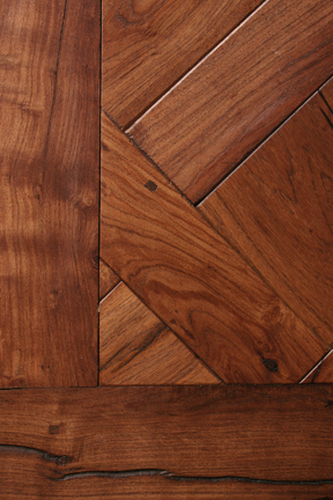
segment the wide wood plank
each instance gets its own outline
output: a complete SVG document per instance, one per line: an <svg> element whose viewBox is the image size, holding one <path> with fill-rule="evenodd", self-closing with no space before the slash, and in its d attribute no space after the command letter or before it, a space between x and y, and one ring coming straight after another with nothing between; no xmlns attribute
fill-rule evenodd
<svg viewBox="0 0 333 500"><path fill-rule="evenodd" d="M99 385L120 385L203 384L217 384L221 382L176 336L166 325L133 294L125 284L121 283L112 293L101 302L100 311L100 370Z"/></svg>
<svg viewBox="0 0 333 500"><path fill-rule="evenodd" d="M0 145L1 179L0 186L2 233L0 275L1 300L0 387L53 386L70 386L95 385L97 380L97 314L98 292L97 256L98 240L98 144L99 126L98 103L99 41L99 4L95 2L73 0L21 1L5 0L1 2L0 23L1 42L0 49L0 89L1 97Z"/></svg>
<svg viewBox="0 0 333 500"><path fill-rule="evenodd" d="M201 1L193 0L161 0L157 1L147 0L136 1L128 0L103 0L103 7L102 106L122 127L127 127L169 88L248 15L263 0L230 0L219 2L212 0Z"/></svg>
<svg viewBox="0 0 333 500"><path fill-rule="evenodd" d="M328 383L333 384L333 350L325 356L325 357L302 381L302 383Z"/></svg>
<svg viewBox="0 0 333 500"><path fill-rule="evenodd" d="M333 15L332 0L292 2L288 0L268 0L242 27L238 29L192 72L176 86L129 129L134 139L193 202L200 200L243 158L331 75L333 66L333 42L332 29Z"/></svg>
<svg viewBox="0 0 333 500"><path fill-rule="evenodd" d="M120 281L119 277L115 274L113 270L102 260L104 259L99 259L99 294L100 300L107 295Z"/></svg>
<svg viewBox="0 0 333 500"><path fill-rule="evenodd" d="M312 331L308 329L230 246L221 238L195 209L181 195L112 122L103 113L102 120L102 188L101 211L101 256L133 291L225 382L254 383L283 382L298 382L326 352L326 348Z"/></svg>
<svg viewBox="0 0 333 500"><path fill-rule="evenodd" d="M200 209L225 238L246 257L272 287L308 326L329 344L333 346L333 256L332 252L333 240L333 189L332 165L333 161L333 115L318 93L256 153L218 188L216 192L203 203Z"/></svg>
<svg viewBox="0 0 333 500"><path fill-rule="evenodd" d="M7 499L83 498L131 498L196 498L275 499L286 498L323 499L332 494L333 478L333 439L332 434L333 414L332 410L333 390L331 386L302 385L266 387L218 386L163 388L114 388L6 391L0 392L0 499Z"/></svg>

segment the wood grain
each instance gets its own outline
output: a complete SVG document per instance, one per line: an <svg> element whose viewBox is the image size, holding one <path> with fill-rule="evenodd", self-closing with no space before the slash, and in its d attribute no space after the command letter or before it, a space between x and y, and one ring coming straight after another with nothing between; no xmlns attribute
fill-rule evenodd
<svg viewBox="0 0 333 500"><path fill-rule="evenodd" d="M214 384L222 382L212 374L190 350L127 288L122 282L101 304L100 311L100 385L126 385L197 384Z"/></svg>
<svg viewBox="0 0 333 500"><path fill-rule="evenodd" d="M99 126L98 103L99 39L99 3L78 0L36 2L4 0L1 4L0 86L1 100L0 143L1 178L0 189L2 227L0 277L1 298L0 387L78 386L97 384L97 312L98 290L97 278L98 218L98 142Z"/></svg>
<svg viewBox="0 0 333 500"><path fill-rule="evenodd" d="M292 2L288 0L269 0L192 72L176 86L130 128L130 133L138 144L142 147L176 185L195 203L202 198L239 162L324 82L332 74L333 54L332 28L333 14L332 0Z"/></svg>
<svg viewBox="0 0 333 500"><path fill-rule="evenodd" d="M147 488L150 498L188 498L212 498L241 499L243 493L250 499L292 498L292 494L303 494L294 498L323 499L332 494L333 472L332 412L333 390L331 386L303 385L262 387L248 386L218 386L159 388L113 388L7 391L0 392L0 498L5 500L15 498L25 499L66 498L103 498L110 492L113 498L143 498Z"/></svg>
<svg viewBox="0 0 333 500"><path fill-rule="evenodd" d="M205 202L200 209L228 241L239 250L300 318L328 344L333 344L333 256L332 252L333 238L333 198L332 194L333 178L332 174L333 154L333 115L318 93L257 152L229 178Z"/></svg>
<svg viewBox="0 0 333 500"><path fill-rule="evenodd" d="M332 482L321 482L297 484L280 483L274 484L259 481L233 480L232 478L220 481L199 480L195 479L187 480L172 479L156 473L142 472L127 473L114 475L107 472L93 473L82 473L70 480L62 479L60 471L52 477L42 460L29 454L14 454L10 452L2 452L5 473L2 481L0 495L0 500L27 500L70 499L81 500L85 498L92 500L118 499L127 500L179 500L197 499L202 500L213 499L224 500L333 500L333 487Z"/></svg>
<svg viewBox="0 0 333 500"><path fill-rule="evenodd" d="M331 112L333 112L333 79L331 79L320 91L320 93L322 97L325 101L328 107L330 108Z"/></svg>
<svg viewBox="0 0 333 500"><path fill-rule="evenodd" d="M333 350L325 356L325 357L307 376L307 377L302 380L302 383L328 383L333 384Z"/></svg>
<svg viewBox="0 0 333 500"><path fill-rule="evenodd" d="M126 127L141 114L215 45L220 41L248 15L263 0L229 0L221 2L210 0L199 2L195 0L161 0L157 1L147 0L104 0L103 5L103 53L102 106L121 126Z"/></svg>
<svg viewBox="0 0 333 500"><path fill-rule="evenodd" d="M307 328L279 298L181 195L110 120L103 113L102 120L102 187L101 210L101 256L142 300L225 382L250 383L298 382L326 352L326 348L312 331Z"/></svg>
<svg viewBox="0 0 333 500"><path fill-rule="evenodd" d="M99 259L99 294L100 300L107 295L120 281L119 277L115 274L113 270L102 260L104 259Z"/></svg>

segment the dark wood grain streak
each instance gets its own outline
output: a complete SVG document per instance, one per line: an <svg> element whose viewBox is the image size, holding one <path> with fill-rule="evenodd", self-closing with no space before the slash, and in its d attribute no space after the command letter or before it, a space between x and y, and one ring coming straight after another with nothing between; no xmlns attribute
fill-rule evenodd
<svg viewBox="0 0 333 500"><path fill-rule="evenodd" d="M115 274L113 270L102 260L104 259L99 259L99 294L100 300L107 295L120 281L119 277Z"/></svg>
<svg viewBox="0 0 333 500"><path fill-rule="evenodd" d="M99 381L102 386L118 385L211 384L221 383L221 380L212 373L208 369L152 312L122 282L112 293L101 302L100 311L100 374Z"/></svg>
<svg viewBox="0 0 333 500"><path fill-rule="evenodd" d="M157 1L149 0L104 0L103 5L103 59L102 106L121 126L126 127L141 114L215 45L220 41L250 13L263 0L230 0L219 2L208 0L201 2L194 0L161 0Z"/></svg>
<svg viewBox="0 0 333 500"><path fill-rule="evenodd" d="M1 4L0 22L1 44L0 87L1 99L0 144L1 178L0 189L2 226L0 276L1 298L0 387L78 386L95 385L97 378L97 332L98 274L97 270L98 226L98 143L99 125L98 102L99 44L99 2L71 0L65 1L21 1L4 0Z"/></svg>
<svg viewBox="0 0 333 500"><path fill-rule="evenodd" d="M333 12L331 0L306 0L294 3L287 0L269 0L239 29L228 38L199 66L175 87L130 128L130 133L138 143L163 170L172 181L195 203L202 198L239 162L319 87L332 74L333 62L333 43L332 30Z"/></svg>
<svg viewBox="0 0 333 500"><path fill-rule="evenodd" d="M298 316L328 344L333 345L333 312L332 308L333 292L333 177L332 173L333 155L333 114L318 93L258 151L218 188L216 192L203 203L200 209L225 238L246 257Z"/></svg>
<svg viewBox="0 0 333 500"><path fill-rule="evenodd" d="M326 352L326 347L319 340L294 314L225 241L206 222L196 209L189 204L181 195L110 120L103 113L102 120L102 188L101 211L101 256L142 300L216 373L226 382L253 383L286 382L298 382ZM152 191L146 187L149 181L157 187Z"/></svg>
<svg viewBox="0 0 333 500"><path fill-rule="evenodd" d="M330 351L326 357L302 380L302 383L328 383L333 384L333 351Z"/></svg>
<svg viewBox="0 0 333 500"><path fill-rule="evenodd" d="M302 493L301 498L319 500L332 493L333 477L332 407L333 391L332 386L259 386L219 386L156 388L114 388L7 391L0 392L0 498L5 500L17 498L37 499L44 498L104 498L110 492L112 499L117 492L121 498L135 498L133 487L137 488L138 498L142 498L148 487L148 498L183 498L188 498L197 493L199 498L224 498L244 498L276 498L292 498L292 493Z"/></svg>

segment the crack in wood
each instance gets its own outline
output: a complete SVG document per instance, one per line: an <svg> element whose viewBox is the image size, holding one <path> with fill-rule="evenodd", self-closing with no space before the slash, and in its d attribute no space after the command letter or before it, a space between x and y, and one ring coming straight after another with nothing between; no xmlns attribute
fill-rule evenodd
<svg viewBox="0 0 333 500"><path fill-rule="evenodd" d="M36 455L47 461L51 462L64 466L72 461L70 457L66 455L56 455L36 448L23 446L9 445L0 444L0 452L9 452L26 454L31 455Z"/></svg>
<svg viewBox="0 0 333 500"><path fill-rule="evenodd" d="M56 481L61 481L73 479L81 479L91 477L97 477L115 479L149 476L160 476L167 479L177 481L185 481L192 482L196 481L212 483L221 482L237 482L259 484L276 485L280 486L291 485L317 486L333 484L333 479L311 480L273 480L230 475L228 476L214 476L210 477L202 476L192 476L178 475L164 470L156 469L133 469L135 470L119 471L88 471L76 473L65 474L58 478L52 478Z"/></svg>

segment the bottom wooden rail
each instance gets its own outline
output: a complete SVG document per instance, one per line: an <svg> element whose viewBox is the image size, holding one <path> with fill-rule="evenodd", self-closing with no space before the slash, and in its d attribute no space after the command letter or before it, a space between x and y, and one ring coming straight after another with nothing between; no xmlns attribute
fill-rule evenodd
<svg viewBox="0 0 333 500"><path fill-rule="evenodd" d="M287 499L328 500L333 498L333 387L328 385L289 386L230 386L124 387L87 389L11 390L0 391L0 499L103 498L144 499L194 498L257 499Z"/></svg>

